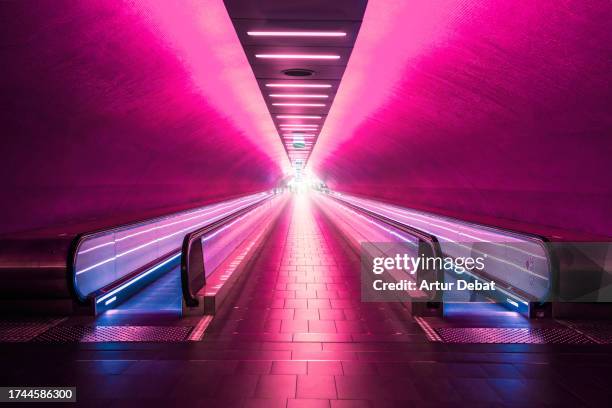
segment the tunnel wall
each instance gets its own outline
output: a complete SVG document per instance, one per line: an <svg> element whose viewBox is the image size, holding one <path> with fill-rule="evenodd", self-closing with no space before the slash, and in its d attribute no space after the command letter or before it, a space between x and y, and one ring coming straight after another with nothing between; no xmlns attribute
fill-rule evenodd
<svg viewBox="0 0 612 408"><path fill-rule="evenodd" d="M312 169L334 189L377 198L409 206L472 219L507 219L524 223L612 236L612 189L610 159L612 152L612 34L612 3L604 1L560 1L511 2L482 0L478 2L458 1L411 1L404 4L370 1L349 67L312 160Z"/></svg>
<svg viewBox="0 0 612 408"><path fill-rule="evenodd" d="M0 205L0 233L34 229L120 217L124 220L186 207L270 188L280 176L280 162L264 142L256 143L232 119L230 110L221 111L212 99L204 96L209 86L218 86L213 56L202 55L198 79L180 54L166 42L164 29L148 12L129 7L130 2L80 1L27 2L15 1L1 3L0 39L0 109L2 156L0 163L2 198ZM196 18L174 22L174 27L183 28L194 22ZM229 90L223 90L226 105L235 102L228 99ZM227 17L227 26L233 35L231 23ZM236 112L243 108L235 103Z"/></svg>

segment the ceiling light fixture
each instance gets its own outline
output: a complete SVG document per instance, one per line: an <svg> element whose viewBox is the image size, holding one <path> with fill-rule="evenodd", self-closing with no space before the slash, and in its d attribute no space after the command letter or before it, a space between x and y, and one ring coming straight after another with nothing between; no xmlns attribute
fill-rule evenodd
<svg viewBox="0 0 612 408"><path fill-rule="evenodd" d="M335 60L340 59L340 55L320 54L256 54L254 57L264 59L314 59L331 60Z"/></svg>
<svg viewBox="0 0 612 408"><path fill-rule="evenodd" d="M266 87L281 88L330 88L333 86L330 84L288 84L272 83L268 83L270 84L265 84Z"/></svg>
<svg viewBox="0 0 612 408"><path fill-rule="evenodd" d="M335 32L313 31L249 31L246 33L250 36L260 36L283 37L344 37L348 34L345 32Z"/></svg>
<svg viewBox="0 0 612 408"><path fill-rule="evenodd" d="M279 106L308 107L324 107L327 105L320 103L274 103L271 105L275 106Z"/></svg>
<svg viewBox="0 0 612 408"><path fill-rule="evenodd" d="M323 116L311 115L277 115L276 117L279 119L321 119L322 117Z"/></svg>
<svg viewBox="0 0 612 408"><path fill-rule="evenodd" d="M269 94L270 97L275 98L317 98L322 99L330 97L328 95L320 94Z"/></svg>

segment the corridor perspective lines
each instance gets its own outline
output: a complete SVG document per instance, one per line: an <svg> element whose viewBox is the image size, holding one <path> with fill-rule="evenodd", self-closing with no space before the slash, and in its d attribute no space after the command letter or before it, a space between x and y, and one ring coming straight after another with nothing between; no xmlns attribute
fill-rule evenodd
<svg viewBox="0 0 612 408"><path fill-rule="evenodd" d="M367 303L360 300L359 256L309 196L296 194L287 203L249 264L247 274L198 342L170 343L99 343L72 345L37 344L34 348L25 343L4 350L3 356L13 369L0 375L24 385L55 384L75 384L85 406L116 407L164 407L178 405L213 407L318 408L436 406L583 406L610 398L610 359L606 354L579 352L574 348L524 344L452 344L429 342L406 308L400 303ZM41 366L42 358L50 363Z"/></svg>
<svg viewBox="0 0 612 408"><path fill-rule="evenodd" d="M250 271L249 278L227 314L216 319L204 337L208 352L199 352L198 357L216 360L204 362L207 378L201 389L205 396L219 403L241 406L316 407L354 407L405 406L407 401L420 404L468 402L474 406L496 403L526 402L538 388L545 387L537 395L541 402L578 401L571 394L554 382L526 380L521 373L530 373L529 364L516 364L516 354L448 353L447 345L428 342L406 309L399 304L365 303L360 302L359 257L307 196L296 195L281 215ZM522 363L543 362L536 356L522 359ZM521 392L507 392L513 387Z"/></svg>

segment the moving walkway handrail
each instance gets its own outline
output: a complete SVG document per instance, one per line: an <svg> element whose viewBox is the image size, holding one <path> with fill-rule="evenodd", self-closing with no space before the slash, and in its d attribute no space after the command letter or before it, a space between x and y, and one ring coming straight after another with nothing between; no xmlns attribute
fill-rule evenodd
<svg viewBox="0 0 612 408"><path fill-rule="evenodd" d="M394 227L409 235L411 235L435 247L434 256L442 255L437 237L433 235L414 227L410 226L369 210L331 195L330 197L346 206L358 211Z"/></svg>
<svg viewBox="0 0 612 408"><path fill-rule="evenodd" d="M184 236L181 252L181 282L183 297L185 304L189 307L195 307L199 305L199 301L196 294L203 288L206 283L203 248L200 240L205 236L218 230L229 224L247 213L264 204L275 196L272 195L254 203L210 224L193 231Z"/></svg>
<svg viewBox="0 0 612 408"><path fill-rule="evenodd" d="M556 292L558 281L557 272L559 269L557 259L551 246L547 244L551 242L547 237L538 234L514 231L506 228L475 223L441 215L440 218L472 227L477 229L482 228L495 231L503 235L507 235L535 242L542 247L547 260L549 281L548 291L549 297ZM331 197L340 202L353 208L368 212L384 219L391 220L393 224L403 225L408 228L420 231L416 228L404 224L397 221L381 215L352 203L333 193ZM436 239L440 255L443 256L443 252L440 247L439 240L432 234L422 231L423 234L430 235ZM525 293L517 288L513 288L522 296L529 298L529 294ZM403 208L395 206L395 205L384 203L400 210ZM483 278L489 278L486 274ZM429 214L424 214L430 216Z"/></svg>
<svg viewBox="0 0 612 408"><path fill-rule="evenodd" d="M358 206L336 197L330 194L331 198L340 203L350 208L388 225L406 234L417 238L419 242L428 245L431 250L431 256L436 257L442 257L442 251L437 237L433 235L412 226L410 226L364 208ZM444 276L443 271L437 269L434 271L435 275L435 281L442 282L444 281ZM442 299L437 299L434 301L439 301ZM417 279L421 278L418 275ZM421 271L417 271L418 274Z"/></svg>
<svg viewBox="0 0 612 408"><path fill-rule="evenodd" d="M99 250L108 250L112 256L86 269L105 264L111 265L118 257L115 246L123 239L116 240L114 234L126 233L137 230L134 234L122 237L124 239L137 239L146 236L156 230L162 230L167 228L189 228L189 224L184 224L194 218L203 217L209 214L219 211L225 206L239 205L244 201L252 201L256 202L264 201L272 195L264 193L259 193L214 204L195 209L191 209L116 226L85 233L79 234L72 240L68 254L67 266L67 277L69 290L76 301L81 304L88 304L91 297L107 291L133 277L149 267L158 263L162 263L180 253L180 245L170 248L166 243L166 248L161 248L163 253L154 254L141 265L134 265L134 269L118 276L113 280L107 281L95 287L93 291L89 290L83 292L79 288L77 275L84 271L77 271L79 255L84 256L88 252L94 253ZM99 245L82 251L82 247L85 242L109 237ZM181 230L176 231L170 230L170 236L177 236L182 237ZM170 224L157 224L166 220L170 221ZM145 248L150 242L140 246ZM148 228L143 231L137 228ZM130 248L127 252L134 252Z"/></svg>

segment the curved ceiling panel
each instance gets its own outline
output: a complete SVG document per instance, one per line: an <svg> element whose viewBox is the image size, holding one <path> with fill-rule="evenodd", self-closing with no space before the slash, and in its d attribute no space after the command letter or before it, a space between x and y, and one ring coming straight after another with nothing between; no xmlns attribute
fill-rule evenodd
<svg viewBox="0 0 612 408"><path fill-rule="evenodd" d="M135 2L80 1L26 2L1 2L0 109L3 159L1 164L3 200L0 204L0 232L53 226L131 214L139 218L145 211L175 208L268 188L274 185L290 164L222 1L191 2L161 2L152 0Z"/></svg>
<svg viewBox="0 0 612 408"><path fill-rule="evenodd" d="M612 186L609 159L612 155L612 109L612 29L612 2L595 0L516 2L487 0L405 1L370 0L354 50L324 128L309 162L312 171L339 190L377 197L410 206L477 219L489 217L612 235Z"/></svg>

